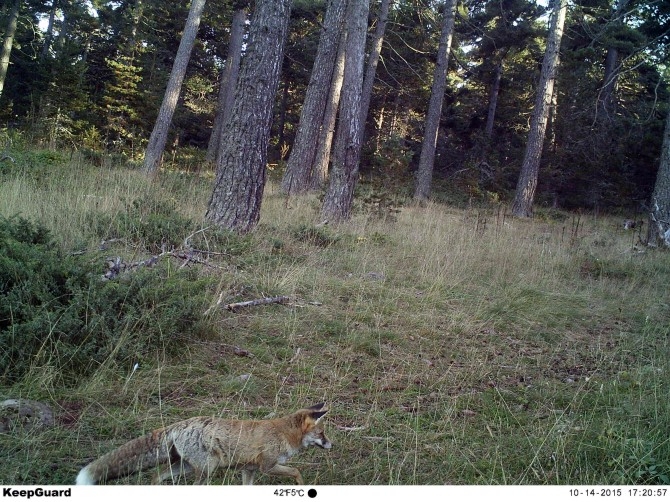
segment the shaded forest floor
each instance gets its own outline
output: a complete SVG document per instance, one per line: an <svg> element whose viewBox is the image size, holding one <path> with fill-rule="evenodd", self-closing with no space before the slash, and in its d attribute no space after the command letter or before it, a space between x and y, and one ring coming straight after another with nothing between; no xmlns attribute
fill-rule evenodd
<svg viewBox="0 0 670 502"><path fill-rule="evenodd" d="M623 229L619 218L561 213L528 221L509 218L501 208L458 209L438 204L390 212L360 206L351 222L337 227L318 226L318 198L285 200L272 182L267 189L259 229L246 237L211 235L201 227L212 179L165 171L152 185L136 171L111 166L93 167L83 160L51 152L14 152L16 164L0 168L0 216L19 214L51 229L60 247L97 264L100 277L109 270L110 258L133 264L163 253L150 273L163 274L167 282L187 273L208 280L199 292L205 305L196 328L176 339L142 339L144 323L125 323L106 359L93 361L81 376L63 376L58 354L52 354L53 364L36 364L19 380L0 388L0 400L21 397L43 401L56 411L56 426L44 429L16 429L0 433L0 484L69 484L88 461L155 427L195 415L263 418L322 401L329 402L328 427L334 449L304 452L292 461L310 484L621 484L668 483L670 478L670 298L670 255L636 245L637 235ZM228 311L220 305L274 295L289 295L291 302ZM167 299L152 304L152 315L168 315L172 306ZM226 473L213 483L240 483L239 474ZM132 281L137 269L126 270L111 281ZM184 250L197 242L198 250L187 263ZM143 345L141 354L123 348L125 342ZM274 484L284 481L262 476L258 483ZM144 482L148 478L134 477L123 482Z"/></svg>

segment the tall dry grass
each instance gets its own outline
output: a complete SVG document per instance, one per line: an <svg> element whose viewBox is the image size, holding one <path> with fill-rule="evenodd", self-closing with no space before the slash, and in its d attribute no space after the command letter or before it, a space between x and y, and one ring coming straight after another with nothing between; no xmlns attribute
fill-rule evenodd
<svg viewBox="0 0 670 502"><path fill-rule="evenodd" d="M438 204L403 207L399 213L380 218L378 212L359 211L346 224L318 226L318 197L285 199L271 181L265 196L261 221L244 254L210 258L218 268L202 266L202 273L216 276L218 286L211 300L233 301L267 295L288 295L292 303L231 312L215 308L208 318L217 336L194 340L180 357L168 357L162 346L136 370L111 364L74 388L54 388L38 378L2 390L2 395L45 399L54 406L62 419L53 431L20 432L0 438L7 460L0 469L0 482L70 483L79 468L93 457L152 427L197 414L260 418L326 399L330 404L330 435L336 446L332 453L310 452L295 459L309 483L356 484L552 484L661 483L670 475L670 446L668 442L668 341L670 260L666 254L637 245L635 236L621 229L616 218L557 213L550 219L518 220L505 215L504 208L457 209ZM94 168L79 159L47 169L38 180L24 171L0 177L0 215L19 213L50 226L65 250L97 247L102 217L123 215L134 200L148 201L147 212L168 200L192 227L175 226L179 240L206 226L202 221L212 181L188 174L164 173L152 184L132 168ZM138 258L151 253L130 245L114 251Z"/></svg>

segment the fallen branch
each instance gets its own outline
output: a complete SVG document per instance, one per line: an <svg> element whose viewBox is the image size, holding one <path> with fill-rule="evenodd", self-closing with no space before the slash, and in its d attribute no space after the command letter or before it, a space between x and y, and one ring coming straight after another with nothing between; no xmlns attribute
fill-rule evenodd
<svg viewBox="0 0 670 502"><path fill-rule="evenodd" d="M287 303L291 299L287 296L279 296L277 297L270 297L252 300L243 302L233 303L225 305L224 308L228 310L234 311L239 308L271 304L278 303L283 304Z"/></svg>
<svg viewBox="0 0 670 502"><path fill-rule="evenodd" d="M147 259L132 263L126 263L119 257L108 259L106 264L108 270L103 276L103 280L110 280L115 278L123 272L131 271L136 268L145 267L150 268L157 264L160 259L164 257L172 257L183 261L179 268L184 268L190 263L200 264L209 267L219 269L223 268L196 257L191 252L179 251L164 251Z"/></svg>
<svg viewBox="0 0 670 502"><path fill-rule="evenodd" d="M372 441L380 441L386 440L390 439L386 437L374 436L362 436L362 439L366 439Z"/></svg>
<svg viewBox="0 0 670 502"><path fill-rule="evenodd" d="M200 233L204 232L210 228L209 226L208 226L197 231L186 237L183 242L183 247L188 248L190 249L191 247L190 243L190 239L199 233Z"/></svg>
<svg viewBox="0 0 670 502"><path fill-rule="evenodd" d="M151 268L158 262L161 257L172 254L170 253L161 253L161 254L153 256L147 259L133 263L127 263L122 260L121 257L111 258L107 260L107 272L102 277L103 280L109 280L114 279L123 272L132 270L136 268L143 267Z"/></svg>
<svg viewBox="0 0 670 502"><path fill-rule="evenodd" d="M366 426L341 426L337 425L336 428L339 430L347 432L352 432L357 431L364 430L368 427Z"/></svg>

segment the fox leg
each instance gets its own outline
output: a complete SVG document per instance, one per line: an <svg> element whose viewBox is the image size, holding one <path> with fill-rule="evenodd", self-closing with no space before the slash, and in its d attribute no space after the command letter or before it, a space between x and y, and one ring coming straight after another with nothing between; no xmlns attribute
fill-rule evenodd
<svg viewBox="0 0 670 502"><path fill-rule="evenodd" d="M243 485L253 485L254 478L255 474L255 470L252 470L242 469L242 481Z"/></svg>
<svg viewBox="0 0 670 502"><path fill-rule="evenodd" d="M181 460L174 462L167 467L162 469L159 468L158 472L153 476L153 484L161 484L164 480L171 479L174 483L182 474L186 479L194 472L194 468L189 464Z"/></svg>
<svg viewBox="0 0 670 502"><path fill-rule="evenodd" d="M263 471L264 473L273 475L282 476L286 476L294 478L297 484L304 485L304 481L299 471L295 468L278 464L276 464L271 468Z"/></svg>
<svg viewBox="0 0 670 502"><path fill-rule="evenodd" d="M194 484L207 484L212 476L220 467L220 461L215 456L209 456L205 459L189 456L183 456L182 459L183 466L182 471L186 475L192 475L194 478Z"/></svg>

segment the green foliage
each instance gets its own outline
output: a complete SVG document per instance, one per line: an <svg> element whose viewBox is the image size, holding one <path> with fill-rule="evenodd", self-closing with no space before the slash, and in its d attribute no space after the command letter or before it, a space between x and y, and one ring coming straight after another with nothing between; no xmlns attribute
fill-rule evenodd
<svg viewBox="0 0 670 502"><path fill-rule="evenodd" d="M198 277L193 271L171 272L168 266L142 270L123 275L112 281L102 281L100 269L86 257L66 256L55 244L47 229L21 218L0 218L0 369L0 381L16 382L32 370L50 368L64 378L88 375L107 361L130 362L153 356L157 352L174 352L192 336L207 331L202 319L209 281Z"/></svg>
<svg viewBox="0 0 670 502"><path fill-rule="evenodd" d="M251 245L251 239L232 232L214 227L201 228L201 224L183 215L179 210L179 203L175 198L163 199L156 193L125 203L123 211L115 215L97 212L91 212L87 217L97 236L103 240L122 239L127 243L154 253L184 247L185 239L189 238L188 245L197 249L235 256L241 255L248 251Z"/></svg>
<svg viewBox="0 0 670 502"><path fill-rule="evenodd" d="M181 215L176 209L176 200L159 200L150 196L127 203L126 202L124 211L116 215L93 213L89 216L95 226L96 235L104 239L118 239L122 238L152 252L159 252L166 249L172 249L181 246L185 238L197 229L197 225L191 220Z"/></svg>
<svg viewBox="0 0 670 502"><path fill-rule="evenodd" d="M12 151L11 156L14 162L7 160L0 163L0 174L16 174L37 183L44 183L45 178L57 168L61 167L67 161L67 156L63 152L48 150L19 150L17 151Z"/></svg>
<svg viewBox="0 0 670 502"><path fill-rule="evenodd" d="M359 183L356 188L356 193L357 197L360 201L360 208L363 213L375 218L384 219L388 218L392 220L400 211L402 206L407 202L409 195L406 191L406 186L402 186L400 179L386 176L384 178L375 180L369 183Z"/></svg>
<svg viewBox="0 0 670 502"><path fill-rule="evenodd" d="M397 135L392 135L387 138L383 139L379 145L374 150L369 161L370 165L374 171L386 175L401 174L407 171L414 153L405 140Z"/></svg>
<svg viewBox="0 0 670 502"><path fill-rule="evenodd" d="M213 91L213 83L201 75L195 75L184 82L184 105L190 110L195 113L208 113L213 115L214 111L214 103L209 98Z"/></svg>
<svg viewBox="0 0 670 502"><path fill-rule="evenodd" d="M119 56L116 60L110 58L106 60L112 75L111 81L106 84L105 93L102 104L107 117L106 132L106 143L113 149L119 151L135 150L141 146L138 141L141 136L142 117L138 108L143 97L139 85L142 79L141 68L136 65L132 57Z"/></svg>
<svg viewBox="0 0 670 502"><path fill-rule="evenodd" d="M340 240L340 237L332 234L330 230L323 226L319 227L307 225L301 225L293 231L293 237L298 240L310 243L312 245L320 247L328 247L336 243Z"/></svg>

